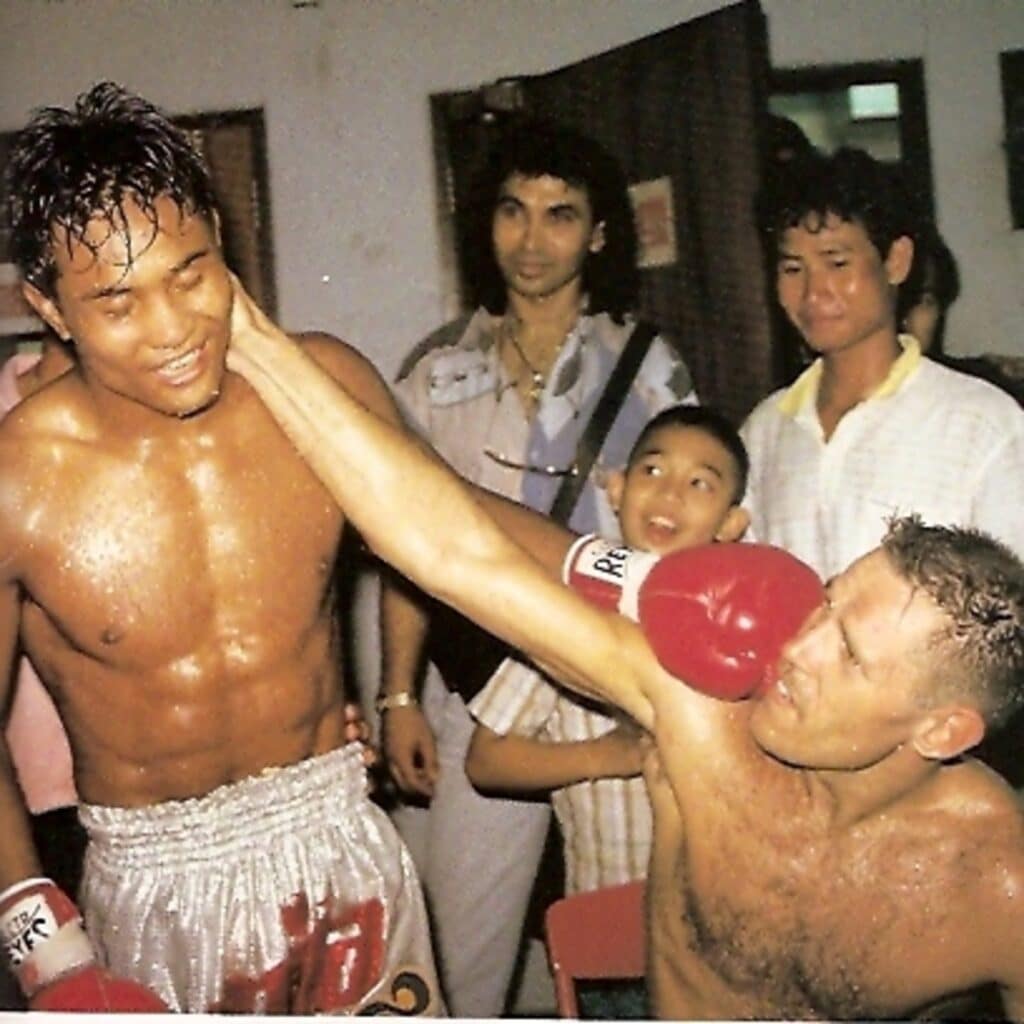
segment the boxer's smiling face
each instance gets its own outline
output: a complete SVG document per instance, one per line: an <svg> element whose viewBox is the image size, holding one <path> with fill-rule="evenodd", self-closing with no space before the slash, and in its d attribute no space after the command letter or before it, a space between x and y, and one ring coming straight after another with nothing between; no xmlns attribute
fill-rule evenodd
<svg viewBox="0 0 1024 1024"><path fill-rule="evenodd" d="M927 595L917 590L897 573L885 552L875 550L828 584L828 600L807 622L783 650L779 668L779 681L758 699L751 712L751 728L755 739L766 752L789 764L816 769L863 769L875 764L911 741L915 727L928 707L925 682L929 677L933 659L932 642L947 619Z"/></svg>
<svg viewBox="0 0 1024 1024"><path fill-rule="evenodd" d="M59 228L54 231L54 251L57 274L54 300L29 287L26 296L59 336L74 342L85 379L99 399L109 392L169 416L186 416L204 408L215 399L223 377L232 294L215 227L202 217L181 210L168 196L157 198L152 211L145 211L130 197L126 197L114 221L99 217L89 222L82 238L71 236Z"/></svg>

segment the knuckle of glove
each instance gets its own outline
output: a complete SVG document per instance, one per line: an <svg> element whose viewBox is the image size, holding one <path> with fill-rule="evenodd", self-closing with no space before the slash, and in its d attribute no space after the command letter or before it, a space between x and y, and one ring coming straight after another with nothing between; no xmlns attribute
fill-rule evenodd
<svg viewBox="0 0 1024 1024"><path fill-rule="evenodd" d="M726 701L750 696L765 683L783 647L825 597L822 583L812 569L785 551L771 546L739 543L690 549L664 557L652 570L639 595L640 621L652 650L664 669L696 690Z"/></svg>

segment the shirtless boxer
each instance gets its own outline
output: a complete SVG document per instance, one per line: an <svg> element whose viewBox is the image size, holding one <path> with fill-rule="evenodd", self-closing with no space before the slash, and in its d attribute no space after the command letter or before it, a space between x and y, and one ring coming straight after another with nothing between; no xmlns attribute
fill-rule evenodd
<svg viewBox="0 0 1024 1024"><path fill-rule="evenodd" d="M667 1018L868 1018L939 1014L950 999L991 984L999 987L1008 1017L1024 1021L1024 819L1011 788L967 753L987 731L998 728L1024 701L1024 568L1011 552L980 534L900 521L879 547L838 575L777 659L772 650L776 615L792 608L795 582L806 584L808 569L777 550L739 543L685 552L664 558L636 599L642 609L657 606L659 587L680 632L648 624L650 643L634 623L589 606L551 578L572 538L511 509L500 516L524 547L503 536L480 503L498 511L502 503L470 494L451 472L344 392L236 289L229 365L250 381L375 550L424 588L528 652L573 688L616 704L654 734L658 756L648 773L655 821L649 912L649 971L657 1014ZM750 700L721 701L682 684L651 653L656 647L677 675L714 692L729 689L730 671L707 667L716 656L736 653L730 634L746 621L760 689ZM393 510L415 508L396 530ZM627 579L638 560L626 556Z"/></svg>
<svg viewBox="0 0 1024 1024"><path fill-rule="evenodd" d="M0 937L34 1008L148 1009L162 1002L174 1010L264 1012L439 1012L424 909L410 859L386 816L370 802L359 745L346 746L343 684L332 578L346 515L297 454L246 382L225 371L232 298L208 173L184 135L150 105L107 82L79 98L74 110L42 110L15 142L8 167L13 249L31 306L77 353L76 367L13 411L0 427L0 653L10 663L21 637L67 727L89 843L81 899L88 939L68 898L40 875L21 797L5 750L0 762ZM303 337L304 350L381 418L397 420L385 386L358 353L319 333Z"/></svg>

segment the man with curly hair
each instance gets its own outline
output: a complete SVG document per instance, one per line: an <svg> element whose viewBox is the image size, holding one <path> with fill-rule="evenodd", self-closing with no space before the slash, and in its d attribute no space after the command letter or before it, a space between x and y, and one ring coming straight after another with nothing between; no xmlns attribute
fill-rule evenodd
<svg viewBox="0 0 1024 1024"><path fill-rule="evenodd" d="M472 218L463 258L477 308L434 331L409 354L400 370L394 394L414 429L467 479L547 513L577 459L577 452L600 398L636 327L639 284L633 216L623 172L609 152L594 140L556 122L525 116L496 131L486 163L473 186ZM471 784L463 767L474 725L467 706L510 652L462 622L387 579L382 603L382 743L393 778L409 798L393 815L417 862L429 901L443 982L452 1012L460 1016L499 1016L503 1011L549 823L547 802L480 794ZM650 417L676 402L697 403L689 372L667 336L653 337L632 378L622 382L623 400L567 519L576 530L614 533L619 527L603 484L607 474L624 467L633 444ZM638 800L629 802L639 816L647 812Z"/></svg>
<svg viewBox="0 0 1024 1024"><path fill-rule="evenodd" d="M762 400L740 430L750 453L752 473L745 503L752 517L749 537L790 550L827 578L878 544L890 515L916 513L933 522L977 527L1006 542L1019 556L1024 550L1024 410L996 387L925 357L913 335L898 333L897 294L916 261L928 257L921 219L898 173L860 150L845 149L829 155L812 152L790 162L784 175L772 176L758 202L765 247L774 255L777 300L816 359L795 382Z"/></svg>

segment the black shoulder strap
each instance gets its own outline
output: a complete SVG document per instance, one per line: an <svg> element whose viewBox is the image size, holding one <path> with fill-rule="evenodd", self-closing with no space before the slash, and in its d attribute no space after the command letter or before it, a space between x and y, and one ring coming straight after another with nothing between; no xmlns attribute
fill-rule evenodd
<svg viewBox="0 0 1024 1024"><path fill-rule="evenodd" d="M454 346L461 340L473 315L473 311L462 314L457 318L444 324L414 346L404 357L394 379L399 382L409 375L414 367L426 354L435 349Z"/></svg>
<svg viewBox="0 0 1024 1024"><path fill-rule="evenodd" d="M567 523L590 473L592 466L617 415L633 380L658 330L651 323L638 320L610 376L580 439L572 473L565 477L554 499L549 515L558 522Z"/></svg>

